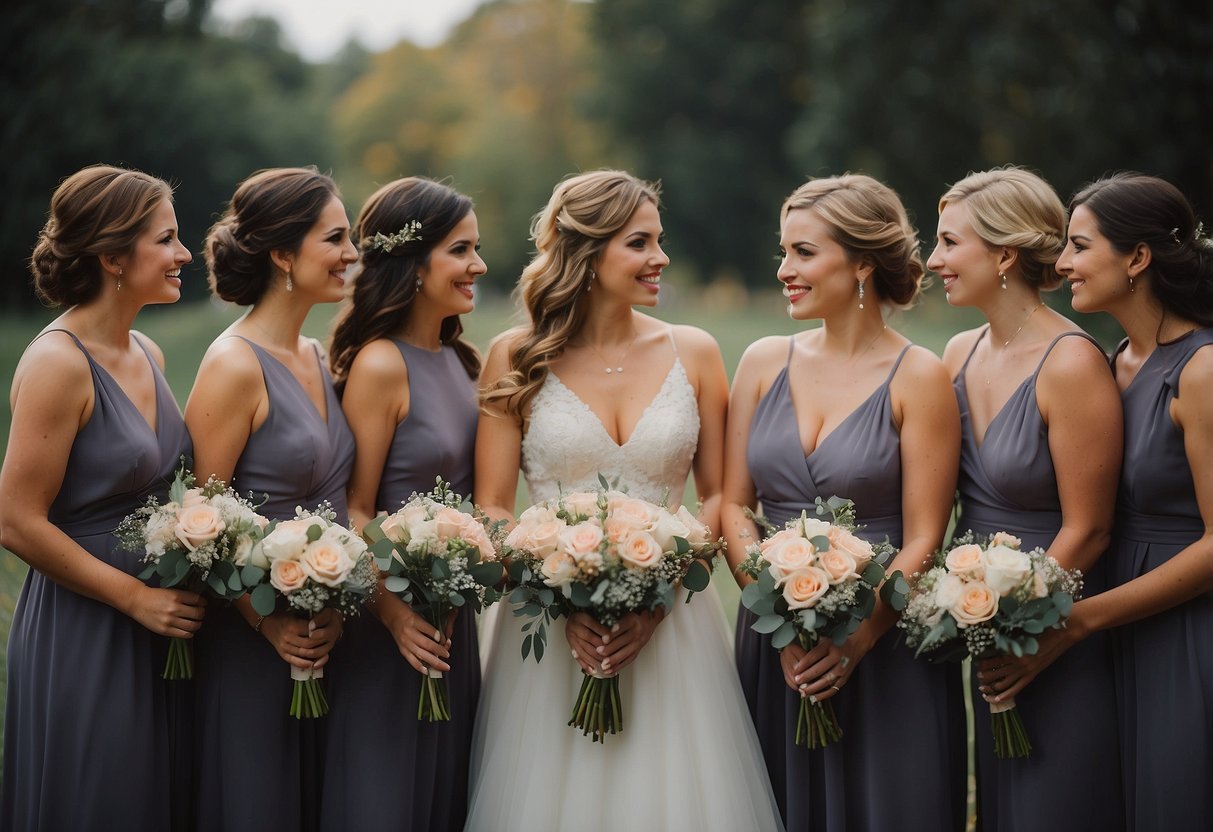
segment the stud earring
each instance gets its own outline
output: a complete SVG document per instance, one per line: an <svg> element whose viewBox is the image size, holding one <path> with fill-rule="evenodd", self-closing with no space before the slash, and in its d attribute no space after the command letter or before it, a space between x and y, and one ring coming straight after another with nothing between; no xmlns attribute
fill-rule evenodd
<svg viewBox="0 0 1213 832"><path fill-rule="evenodd" d="M865 291L865 282L861 281L858 286L858 291L859 309L864 309L865 307L864 303Z"/></svg>
<svg viewBox="0 0 1213 832"><path fill-rule="evenodd" d="M999 272L999 276L1001 281L1001 287L1003 290L1007 289L1007 280L1005 272Z"/></svg>

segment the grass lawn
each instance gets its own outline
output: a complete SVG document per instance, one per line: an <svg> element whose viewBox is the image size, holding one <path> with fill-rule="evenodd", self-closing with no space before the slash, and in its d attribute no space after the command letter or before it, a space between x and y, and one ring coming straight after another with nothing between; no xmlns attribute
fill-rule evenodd
<svg viewBox="0 0 1213 832"><path fill-rule="evenodd" d="M783 301L772 284L771 291L750 297L737 290L669 287L656 316L677 323L693 323L711 332L719 340L730 377L746 346L766 334L789 334L801 328L784 314ZM166 355L167 379L178 401L184 406L203 352L214 337L238 315L240 310L206 301L148 310L140 316L136 326L159 344ZM940 353L950 334L981 321L970 311L949 310L938 288L915 310L893 316L890 323L916 342ZM0 386L7 392L18 360L27 343L54 317L50 312L18 315L0 314ZM2 732L5 662L9 629L14 608L26 570L24 562L0 548L0 739ZM484 348L494 336L515 322L512 306L504 299L487 299L465 322L470 340ZM729 616L735 615L738 594L732 579L722 570L717 570L715 583ZM307 333L323 339L336 306L318 307L307 322ZM11 415L8 406L0 408L0 433L6 447ZM520 489L520 502L525 500L525 489Z"/></svg>

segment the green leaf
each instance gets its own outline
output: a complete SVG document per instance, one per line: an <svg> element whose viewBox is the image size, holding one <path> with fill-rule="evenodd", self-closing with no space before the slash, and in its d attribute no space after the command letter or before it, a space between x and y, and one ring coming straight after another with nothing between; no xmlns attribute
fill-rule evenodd
<svg viewBox="0 0 1213 832"><path fill-rule="evenodd" d="M882 566L874 561L870 561L866 566L861 576L863 581L871 586L878 586L885 577L885 571Z"/></svg>
<svg viewBox="0 0 1213 832"><path fill-rule="evenodd" d="M748 584L742 589L741 596L741 603L748 609L752 609L752 605L760 598L766 595L756 581Z"/></svg>
<svg viewBox="0 0 1213 832"><path fill-rule="evenodd" d="M509 602L516 605L525 603L531 595L528 588L524 586L521 587L517 587L511 591L508 597Z"/></svg>
<svg viewBox="0 0 1213 832"><path fill-rule="evenodd" d="M394 593L400 593L404 592L410 587L412 582L407 578L399 576L390 576L384 579L384 588L388 591Z"/></svg>
<svg viewBox="0 0 1213 832"><path fill-rule="evenodd" d="M269 616L275 611L276 601L276 597L275 592L269 584L260 584L253 589L250 594L250 601L255 611L260 615Z"/></svg>
<svg viewBox="0 0 1213 832"><path fill-rule="evenodd" d="M691 547L688 541L682 537L675 536L673 539L675 547L675 553L678 555L684 555L691 551Z"/></svg>
<svg viewBox="0 0 1213 832"><path fill-rule="evenodd" d="M382 525L387 516L383 515L375 518L370 521L363 527L362 532L363 537L373 544L386 538L381 528Z"/></svg>
<svg viewBox="0 0 1213 832"><path fill-rule="evenodd" d="M523 640L521 648L521 653L524 661L529 656L534 638L534 635L527 635Z"/></svg>
<svg viewBox="0 0 1213 832"><path fill-rule="evenodd" d="M389 540L385 538L380 539L368 547L375 561L376 565L380 570L387 571L390 567L393 560L393 555L396 550L394 544Z"/></svg>
<svg viewBox="0 0 1213 832"><path fill-rule="evenodd" d="M449 594L447 599L451 605L458 608L462 608L466 604L466 600L460 592L451 591Z"/></svg>
<svg viewBox="0 0 1213 832"><path fill-rule="evenodd" d="M690 564L682 582L684 587L691 592L700 592L705 590L710 586L711 578L711 574L702 561L696 560Z"/></svg>
<svg viewBox="0 0 1213 832"><path fill-rule="evenodd" d="M816 622L817 614L815 609L807 608L800 611L799 616L803 630L811 631L816 629Z"/></svg>
<svg viewBox="0 0 1213 832"><path fill-rule="evenodd" d="M170 578L176 574L178 563L186 559L184 552L177 550L169 550L164 553L157 565L156 570L159 575L164 578Z"/></svg>
<svg viewBox="0 0 1213 832"><path fill-rule="evenodd" d="M179 469L170 488L169 499L179 506L183 503L187 489L184 480L184 473L183 469Z"/></svg>
<svg viewBox="0 0 1213 832"><path fill-rule="evenodd" d="M534 649L536 663L542 660L544 654L546 642L541 630L539 634L536 637Z"/></svg>
<svg viewBox="0 0 1213 832"><path fill-rule="evenodd" d="M828 537L824 535L815 535L808 540L817 552L827 552L830 548L830 542Z"/></svg>
<svg viewBox="0 0 1213 832"><path fill-rule="evenodd" d="M150 563L144 570L139 573L138 580L145 581L157 573L157 563Z"/></svg>
<svg viewBox="0 0 1213 832"><path fill-rule="evenodd" d="M551 606L555 600L555 593L551 588L545 587L539 590L537 595L539 602L545 606Z"/></svg>
<svg viewBox="0 0 1213 832"><path fill-rule="evenodd" d="M785 621L772 635L771 645L776 649L781 649L791 643L796 637L796 627L790 622Z"/></svg>
<svg viewBox="0 0 1213 832"><path fill-rule="evenodd" d="M240 569L241 580L244 586L251 587L260 583L264 578L266 574L266 570L253 565L246 565Z"/></svg>
<svg viewBox="0 0 1213 832"><path fill-rule="evenodd" d="M758 577L756 582L763 594L772 593L776 587L776 581L771 572L769 567L765 567Z"/></svg>
<svg viewBox="0 0 1213 832"><path fill-rule="evenodd" d="M520 584L526 581L525 573L527 569L526 565L520 560L514 560L509 563L508 571L510 579L513 583Z"/></svg>
<svg viewBox="0 0 1213 832"><path fill-rule="evenodd" d="M759 617L752 625L752 629L761 634L768 634L773 633L786 623L782 616L772 614Z"/></svg>
<svg viewBox="0 0 1213 832"><path fill-rule="evenodd" d="M575 583L570 586L570 592L569 597L571 602L576 606L580 608L588 607L591 602L591 595L589 589L583 584L579 583Z"/></svg>
<svg viewBox="0 0 1213 832"><path fill-rule="evenodd" d="M605 477L600 473L598 473L598 480L601 487L603 491L610 490L609 484Z"/></svg>
<svg viewBox="0 0 1213 832"><path fill-rule="evenodd" d="M224 597L226 593L226 584L218 575L213 572L207 577L207 584L214 593L220 597Z"/></svg>
<svg viewBox="0 0 1213 832"><path fill-rule="evenodd" d="M481 562L469 567L468 572L475 581L482 586L492 586L499 582L503 576L503 569L501 564L495 562L488 561Z"/></svg>
<svg viewBox="0 0 1213 832"><path fill-rule="evenodd" d="M314 542L323 534L323 528L321 524L317 523L314 523L308 527L307 534L307 539L309 543Z"/></svg>
<svg viewBox="0 0 1213 832"><path fill-rule="evenodd" d="M433 577L444 580L450 579L451 575L450 567L446 560L439 558L434 558L431 565L431 569Z"/></svg>

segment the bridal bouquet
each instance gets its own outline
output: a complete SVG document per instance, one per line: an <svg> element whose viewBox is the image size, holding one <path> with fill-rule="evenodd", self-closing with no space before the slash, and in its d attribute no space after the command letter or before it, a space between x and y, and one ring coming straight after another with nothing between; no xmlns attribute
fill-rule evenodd
<svg viewBox="0 0 1213 832"><path fill-rule="evenodd" d="M675 512L611 489L600 476L600 490L576 492L529 507L503 542L503 553L510 558L511 600L517 607L514 614L529 619L523 627L522 659L533 652L537 662L543 658L549 623L558 616L584 611L609 628L629 613L673 606L679 582L690 594L707 589L711 575L705 563L723 546L711 537L710 530L683 507ZM569 723L599 742L623 729L623 711L617 674L585 675Z"/></svg>
<svg viewBox="0 0 1213 832"><path fill-rule="evenodd" d="M249 563L249 557L268 521L256 513L253 505L222 482L211 477L201 488L195 487L195 477L182 466L177 472L169 492L169 502L161 505L155 496L121 522L115 533L123 549L140 554L148 565L138 577L143 581L158 576L161 588L179 587L229 600L237 598L263 578L263 571ZM193 675L193 657L191 641L171 636L163 676L167 680L191 679Z"/></svg>
<svg viewBox="0 0 1213 832"><path fill-rule="evenodd" d="M920 577L898 626L905 630L907 643L921 654L929 652L939 659L987 658L998 655L1031 655L1038 649L1037 636L1050 628L1062 628L1082 585L1080 570L1066 570L1039 548L1023 553L1020 539L1000 531L986 541L969 533L958 539L950 550L937 556L936 565ZM1030 757L1031 746L1013 699L990 704L995 753L999 758Z"/></svg>
<svg viewBox="0 0 1213 832"><path fill-rule="evenodd" d="M250 562L264 570L269 578L251 589L250 598L254 611L265 617L275 612L281 599L287 609L308 618L326 608L336 608L345 616L356 615L373 591L378 579L372 558L364 541L352 531L335 523L335 515L325 502L314 514L296 507L296 518L271 524L260 542L249 555ZM291 673L294 683L289 715L299 718L324 716L329 710L320 680L324 669L302 669L291 665Z"/></svg>
<svg viewBox="0 0 1213 832"><path fill-rule="evenodd" d="M475 516L460 510L463 500L440 477L434 490L424 495L415 494L396 512L369 522L364 530L379 570L385 574L384 587L414 608L440 633L453 612L466 606L477 612L496 601L499 596L495 587L505 575L483 522ZM421 689L417 712L418 718L433 722L450 720L446 684L441 671L431 668L427 672Z"/></svg>
<svg viewBox="0 0 1213 832"><path fill-rule="evenodd" d="M757 633L770 634L772 646L779 650L796 640L806 651L824 637L840 646L874 610L878 587L889 604L899 610L909 588L899 572L886 578L884 567L894 550L887 542L873 545L855 535L854 503L832 496L828 501L816 500L816 517L809 517L807 511L785 523L785 527L749 549L737 571L756 579L742 590L741 603L757 617L752 626ZM794 743L816 749L841 740L842 733L831 702L801 697Z"/></svg>

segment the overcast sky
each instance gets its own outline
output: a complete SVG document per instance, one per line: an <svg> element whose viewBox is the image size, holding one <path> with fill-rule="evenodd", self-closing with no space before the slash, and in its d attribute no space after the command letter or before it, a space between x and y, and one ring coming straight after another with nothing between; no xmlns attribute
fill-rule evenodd
<svg viewBox="0 0 1213 832"><path fill-rule="evenodd" d="M354 35L365 46L375 52L405 39L423 45L432 45L441 41L455 24L464 19L485 0L343 0L219 0L215 0L211 12L219 19L233 21L255 14L277 18L291 43L308 59L315 61L327 59Z"/></svg>

